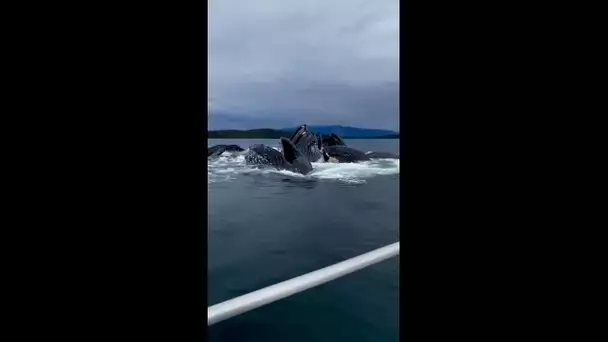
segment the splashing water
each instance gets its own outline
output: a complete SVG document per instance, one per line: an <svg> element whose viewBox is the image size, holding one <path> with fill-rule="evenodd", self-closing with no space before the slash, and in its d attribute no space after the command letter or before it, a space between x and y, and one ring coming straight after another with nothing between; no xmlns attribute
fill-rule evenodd
<svg viewBox="0 0 608 342"><path fill-rule="evenodd" d="M247 165L245 161L245 155L247 151L237 153L225 152L216 159L208 160L208 183L228 182L235 179L240 176L255 175L279 175L290 178L296 179L315 180L333 180L347 183L360 184L366 183L366 179L380 176L395 175L399 174L399 159L379 159L355 163L333 163L313 162L312 164L314 169L310 174L304 175L285 170L278 170L270 166L261 166ZM273 148L280 150L278 147Z"/></svg>

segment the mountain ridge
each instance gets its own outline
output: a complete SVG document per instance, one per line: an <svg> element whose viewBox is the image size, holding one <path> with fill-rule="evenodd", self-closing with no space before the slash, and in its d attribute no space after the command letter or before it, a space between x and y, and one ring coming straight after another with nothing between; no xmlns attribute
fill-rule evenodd
<svg viewBox="0 0 608 342"><path fill-rule="evenodd" d="M373 137L400 134L394 131L382 129L374 129L354 127L350 126L334 125L307 125L309 131L319 134L330 135L332 133L342 137ZM293 127L289 128L284 128L279 130L286 131L295 131L298 127Z"/></svg>
<svg viewBox="0 0 608 342"><path fill-rule="evenodd" d="M330 126L307 126L311 132L323 135L335 134L343 138L368 139L399 139L400 133L388 130L368 129L335 125ZM242 130L231 129L223 130L214 130L208 131L208 139L254 139L258 138L263 139L277 139L281 137L290 137L297 128L297 127L292 128L276 129L266 128Z"/></svg>

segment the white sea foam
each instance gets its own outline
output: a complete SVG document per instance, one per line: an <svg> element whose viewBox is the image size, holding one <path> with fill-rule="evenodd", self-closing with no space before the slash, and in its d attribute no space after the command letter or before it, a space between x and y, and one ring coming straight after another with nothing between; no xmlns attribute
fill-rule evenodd
<svg viewBox="0 0 608 342"><path fill-rule="evenodd" d="M314 169L311 173L304 175L285 170L278 170L268 166L257 166L247 165L245 161L244 155L247 151L236 153L225 152L216 159L208 160L208 183L224 182L233 180L240 175L253 175L257 174L266 175L270 175L275 174L296 179L305 179L334 180L343 182L356 184L365 183L367 179L379 176L395 175L400 173L398 159L380 159L356 163L330 163L316 162L312 163Z"/></svg>

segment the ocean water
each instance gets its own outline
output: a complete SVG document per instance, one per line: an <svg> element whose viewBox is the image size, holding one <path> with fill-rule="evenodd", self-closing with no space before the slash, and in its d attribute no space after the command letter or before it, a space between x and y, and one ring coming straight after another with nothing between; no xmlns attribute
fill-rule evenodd
<svg viewBox="0 0 608 342"><path fill-rule="evenodd" d="M315 170L309 175L304 176L285 171L245 166L244 157L226 154L208 164L208 304L212 305L333 264L392 243L399 241L399 160L384 160L353 164L335 164L313 163ZM399 334L399 257L395 257L330 282L215 324L208 328L209 341L226 342L350 341L397 341ZM379 140L346 140L349 145L364 151L379 151L399 153L399 141L395 139ZM278 147L278 140L251 139L208 140L208 146L220 144L237 144L244 148L256 142Z"/></svg>

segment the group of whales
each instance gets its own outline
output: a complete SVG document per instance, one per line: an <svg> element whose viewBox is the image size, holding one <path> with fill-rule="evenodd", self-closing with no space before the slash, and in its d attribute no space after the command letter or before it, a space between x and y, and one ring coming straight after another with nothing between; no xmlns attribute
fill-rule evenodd
<svg viewBox="0 0 608 342"><path fill-rule="evenodd" d="M399 159L397 155L381 152L371 152L365 153L346 145L340 137L334 134L323 136L308 131L307 126L302 124L290 138L281 137L280 142L283 151L261 144L251 145L245 155L246 163L252 165L268 165L298 173L307 174L313 170L311 162L326 162L349 163L382 158ZM214 158L225 152L242 152L246 150L237 145L217 145L208 148L208 158Z"/></svg>

